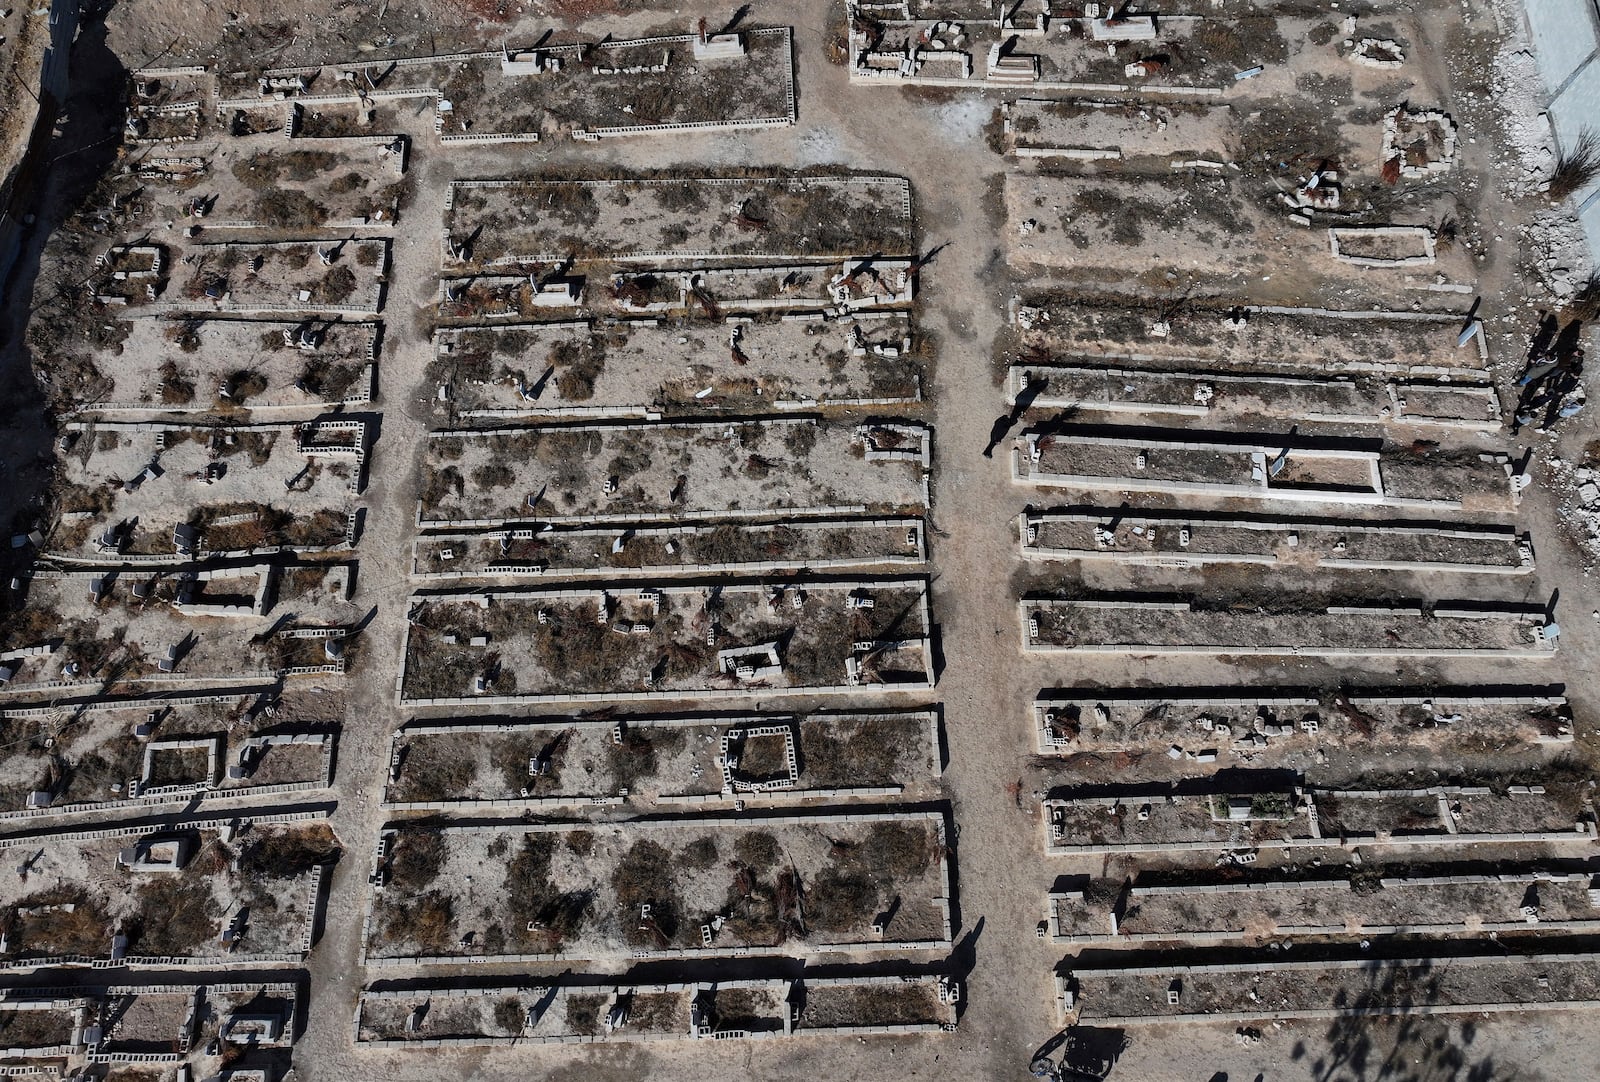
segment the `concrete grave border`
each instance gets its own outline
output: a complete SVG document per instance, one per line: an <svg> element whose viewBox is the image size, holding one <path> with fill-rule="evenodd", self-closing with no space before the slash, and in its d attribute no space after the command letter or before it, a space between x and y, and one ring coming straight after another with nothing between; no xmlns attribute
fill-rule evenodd
<svg viewBox="0 0 1600 1082"><path fill-rule="evenodd" d="M949 843L950 829L943 811L907 809L878 811L720 816L707 817L693 816L630 820L617 826L631 834L704 825L709 828L752 828L791 825L863 824L916 821L932 824L940 840ZM484 965L582 961L592 956L582 950L498 955L421 955L398 957L372 957L370 951L377 894L383 889L378 880L385 855L399 824L383 827L374 856L360 934L360 964L372 969L437 965ZM942 934L937 939L904 941L876 939L804 947L801 956L908 951L946 950L954 943L951 910L952 864L941 849L938 864L943 894L930 900L943 916ZM633 949L628 956L634 961L650 959L713 959L797 956L791 944L763 948L735 948ZM584 822L544 822L513 821L494 825L463 825L448 823L437 828L444 833L501 834L565 833L593 826Z"/></svg>

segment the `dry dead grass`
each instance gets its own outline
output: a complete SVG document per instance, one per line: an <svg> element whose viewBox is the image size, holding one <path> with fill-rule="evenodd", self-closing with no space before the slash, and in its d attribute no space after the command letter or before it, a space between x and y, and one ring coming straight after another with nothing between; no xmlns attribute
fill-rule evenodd
<svg viewBox="0 0 1600 1082"><path fill-rule="evenodd" d="M1559 156L1547 190L1550 199L1555 202L1562 201L1587 189L1600 175L1600 140L1592 130L1584 130L1572 146Z"/></svg>

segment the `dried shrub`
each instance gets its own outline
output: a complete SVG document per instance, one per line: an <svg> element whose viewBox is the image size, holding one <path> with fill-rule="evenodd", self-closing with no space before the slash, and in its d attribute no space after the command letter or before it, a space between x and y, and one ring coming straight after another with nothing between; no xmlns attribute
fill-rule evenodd
<svg viewBox="0 0 1600 1082"><path fill-rule="evenodd" d="M224 383L225 399L240 406L250 398L261 395L267 390L268 382L265 376L253 370L239 370L229 375Z"/></svg>
<svg viewBox="0 0 1600 1082"><path fill-rule="evenodd" d="M507 1033L516 1034L522 1031L526 1016L526 1012L520 1000L514 997L505 997L496 1002L493 1013L496 1024Z"/></svg>
<svg viewBox="0 0 1600 1082"><path fill-rule="evenodd" d="M718 859L718 849L715 839L710 837L704 837L695 840L685 847L681 855L681 860L684 866L693 870L702 871L713 867Z"/></svg>
<svg viewBox="0 0 1600 1082"><path fill-rule="evenodd" d="M679 920L678 905L674 889L674 862L670 851L653 841L641 840L633 844L620 862L613 876L612 885L625 933L630 943L643 946L661 945L640 920L643 905L649 902L654 926L668 942L676 935Z"/></svg>
<svg viewBox="0 0 1600 1082"><path fill-rule="evenodd" d="M781 848L775 836L768 831L755 831L742 835L735 841L735 853L739 861L748 866L757 876L764 876L776 866L781 856Z"/></svg>
<svg viewBox="0 0 1600 1082"><path fill-rule="evenodd" d="M1547 194L1552 201L1562 201L1585 190L1600 177L1600 141L1592 130L1585 129L1573 144L1559 156L1547 189Z"/></svg>
<svg viewBox="0 0 1600 1082"><path fill-rule="evenodd" d="M601 1011L607 1001L607 997L599 995L572 995L566 998L566 1023L572 1033L582 1035L594 1035L599 1032Z"/></svg>
<svg viewBox="0 0 1600 1082"><path fill-rule="evenodd" d="M342 303L355 293L357 286L356 274L347 266L338 266L331 269L314 290L322 302L335 304Z"/></svg>
<svg viewBox="0 0 1600 1082"><path fill-rule="evenodd" d="M130 942L140 954L183 956L219 931L222 911L214 899L209 878L194 864L179 874L161 874L135 888L137 914L126 926Z"/></svg>
<svg viewBox="0 0 1600 1082"><path fill-rule="evenodd" d="M556 950L565 941L580 934L593 901L588 891L560 893L553 884L551 870L556 848L557 836L550 833L529 833L507 868L506 890L510 898L511 913L520 934L541 936L545 950ZM529 923L537 926L530 931Z"/></svg>
<svg viewBox="0 0 1600 1082"><path fill-rule="evenodd" d="M453 900L441 892L435 891L424 895L411 905L399 907L392 915L387 927L388 935L412 939L423 954L444 954L452 948Z"/></svg>
<svg viewBox="0 0 1600 1082"><path fill-rule="evenodd" d="M327 207L304 193L290 189L274 189L258 198L256 212L261 220L268 221L282 227L320 226L329 220L330 213Z"/></svg>
<svg viewBox="0 0 1600 1082"><path fill-rule="evenodd" d="M1588 324L1600 318L1600 270L1591 271L1584 282L1566 304L1566 312L1569 318Z"/></svg>
<svg viewBox="0 0 1600 1082"><path fill-rule="evenodd" d="M516 474L511 468L501 463L492 463L474 468L471 474L471 479L474 486L483 489L493 489L507 487L515 482Z"/></svg>
<svg viewBox="0 0 1600 1082"><path fill-rule="evenodd" d="M170 405L181 405L191 403L195 396L194 384L183 377L175 362L168 360L160 368L160 395L162 403Z"/></svg>
<svg viewBox="0 0 1600 1082"><path fill-rule="evenodd" d="M446 841L438 826L423 826L401 831L396 837L390 861L390 883L399 892L417 892L431 884L438 875L446 854Z"/></svg>
<svg viewBox="0 0 1600 1082"><path fill-rule="evenodd" d="M315 866L334 863L342 851L331 829L326 824L318 824L304 829L270 830L248 841L240 854L241 872L277 879L296 878L307 873Z"/></svg>

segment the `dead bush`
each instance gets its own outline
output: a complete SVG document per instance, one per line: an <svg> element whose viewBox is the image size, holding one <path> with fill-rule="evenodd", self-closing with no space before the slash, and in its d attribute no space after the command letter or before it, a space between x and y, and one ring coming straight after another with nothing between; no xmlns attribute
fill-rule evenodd
<svg viewBox="0 0 1600 1082"><path fill-rule="evenodd" d="M619 864L613 876L612 886L627 939L636 946L663 946L641 919L642 905L651 904L651 919L660 936L670 943L676 934L680 917L674 886L674 861L670 851L653 841L641 840L633 844Z"/></svg>
<svg viewBox="0 0 1600 1082"><path fill-rule="evenodd" d="M695 840L685 847L681 855L683 865L693 870L702 871L713 867L718 859L718 849L715 839L710 837L704 837Z"/></svg>
<svg viewBox="0 0 1600 1082"><path fill-rule="evenodd" d="M516 481L516 474L510 467L500 463L492 463L474 468L470 476L474 486L483 489L494 489L507 487Z"/></svg>
<svg viewBox="0 0 1600 1082"><path fill-rule="evenodd" d="M1583 191L1600 178L1600 141L1592 130L1585 129L1573 144L1559 155L1547 189L1547 194L1552 201L1562 201Z"/></svg>
<svg viewBox="0 0 1600 1082"><path fill-rule="evenodd" d="M519 1034L523 1030L526 1013L520 1000L514 997L504 997L497 1001L494 1008L494 1018L497 1025L508 1034Z"/></svg>
<svg viewBox="0 0 1600 1082"><path fill-rule="evenodd" d="M1566 313L1569 318L1587 324L1600 319L1600 270L1593 270L1566 304Z"/></svg>
<svg viewBox="0 0 1600 1082"><path fill-rule="evenodd" d="M289 189L274 189L258 198L256 212L259 218L282 227L321 226L331 217L328 208L304 193Z"/></svg>
<svg viewBox="0 0 1600 1082"><path fill-rule="evenodd" d="M878 888L865 874L842 869L830 862L813 880L807 893L809 924L816 929L838 933L853 932L860 933L875 914L880 894Z"/></svg>
<svg viewBox="0 0 1600 1082"><path fill-rule="evenodd" d="M134 948L139 954L184 956L218 932L222 912L213 897L209 878L192 865L182 873L162 875L135 888L137 914L125 929Z"/></svg>
<svg viewBox="0 0 1600 1082"><path fill-rule="evenodd" d="M338 859L341 849L331 829L324 823L302 829L269 830L245 843L240 856L240 867L243 872L275 879L288 879L300 877L318 865L330 864Z"/></svg>
<svg viewBox="0 0 1600 1082"><path fill-rule="evenodd" d="M775 836L768 831L755 831L741 835L735 842L735 853L739 861L750 867L756 875L764 877L776 866L781 856L781 848Z"/></svg>
<svg viewBox="0 0 1600 1082"><path fill-rule="evenodd" d="M588 891L564 893L556 889L552 881L551 868L558 838L552 833L532 833L525 836L523 843L507 867L506 884L513 919L517 928L527 935L531 923L531 932L543 939L544 949L555 950L564 942L580 934L590 909L592 899Z"/></svg>
<svg viewBox="0 0 1600 1082"><path fill-rule="evenodd" d="M162 403L170 405L181 405L191 403L195 396L194 384L183 377L175 362L168 360L161 365L160 374L161 379L160 394Z"/></svg>
<svg viewBox="0 0 1600 1082"><path fill-rule="evenodd" d="M417 892L431 884L438 875L446 854L446 841L438 826L420 826L401 831L396 837L390 861L390 882L400 892Z"/></svg>
<svg viewBox="0 0 1600 1082"><path fill-rule="evenodd" d="M347 266L338 266L331 269L313 291L322 303L341 304L355 293L357 286L356 274Z"/></svg>
<svg viewBox="0 0 1600 1082"><path fill-rule="evenodd" d="M400 906L392 914L386 928L386 934L391 937L415 942L421 954L445 954L453 948L453 901L441 892L435 891L422 896L409 906Z"/></svg>

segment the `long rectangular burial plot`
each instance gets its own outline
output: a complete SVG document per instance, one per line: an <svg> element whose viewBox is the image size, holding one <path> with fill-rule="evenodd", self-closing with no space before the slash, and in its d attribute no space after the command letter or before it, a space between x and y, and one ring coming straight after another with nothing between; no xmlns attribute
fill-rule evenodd
<svg viewBox="0 0 1600 1082"><path fill-rule="evenodd" d="M1355 505L1376 505L1421 509L1511 512L1521 491L1514 483L1512 465L1505 454L1464 450L1417 449L1413 446L1385 446L1374 440L1333 440L1314 445L1303 439L1260 432L1180 433L1165 429L1119 428L1105 434L1076 426L1063 426L1059 431L1026 431L1013 457L1013 480L1042 487Z"/></svg>
<svg viewBox="0 0 1600 1082"><path fill-rule="evenodd" d="M1045 4L1014 4L1002 12L975 4L943 4L935 11L917 11L937 18L911 18L908 4L866 4L852 21L848 39L851 81L889 86L901 83L997 90L1069 91L1079 93L1140 91L1151 94L1221 97L1245 60L1306 63L1294 47L1316 24L1306 19L1275 20L1206 18L1186 15L1075 16Z"/></svg>
<svg viewBox="0 0 1600 1082"><path fill-rule="evenodd" d="M894 423L858 425L804 418L740 422L666 423L545 426L478 432L461 430L430 433L424 463L418 520L423 525L497 525L531 521L584 524L647 521L891 513L926 508L931 432L922 426Z"/></svg>
<svg viewBox="0 0 1600 1082"><path fill-rule="evenodd" d="M141 207L151 225L189 218L206 234L242 229L267 229L294 232L328 229L392 228L407 187L403 180L409 141L401 135L373 135L357 138L284 141L281 131L257 135L237 135L220 142L199 168L183 168L185 161L153 155L122 183L139 185L126 193L116 188L117 194Z"/></svg>
<svg viewBox="0 0 1600 1082"><path fill-rule="evenodd" d="M1476 275L1469 255L1456 250L1436 251L1429 226L1396 226L1393 233L1370 228L1340 231L1331 249L1328 234L1293 224L1288 216L1257 206L1244 184L1226 176L1175 176L1144 178L1071 177L1029 173L1009 173L1005 188L1009 256L1016 263L1088 286L1139 274L1179 272L1218 284L1240 277L1293 273L1373 288L1368 276L1427 266L1454 279L1471 281ZM1360 253L1360 265L1348 260L1351 252Z"/></svg>
<svg viewBox="0 0 1600 1082"><path fill-rule="evenodd" d="M920 401L926 366L915 354L908 316L865 314L845 319L733 318L711 325L701 320L588 322L441 329L435 336L436 362L429 367L430 382L446 386L457 415L470 418L506 416L632 416L805 409L848 404L907 405Z"/></svg>
<svg viewBox="0 0 1600 1082"><path fill-rule="evenodd" d="M0 897L14 915L0 960L4 968L23 969L62 965L194 966L252 964L297 964L310 949L325 869L339 856L340 846L326 823L310 815L271 819L191 822L167 828L152 827L6 839L6 858L28 871L9 880Z"/></svg>
<svg viewBox="0 0 1600 1082"><path fill-rule="evenodd" d="M937 716L932 710L900 713L778 716L558 718L473 722L413 722L394 732L385 805L400 810L448 810L458 807L565 807L622 802L667 805L899 796L936 798L939 767Z"/></svg>
<svg viewBox="0 0 1600 1082"><path fill-rule="evenodd" d="M220 107L273 116L294 110L290 131L301 128L300 111L315 108L303 126L316 129L324 112L366 114L377 104L432 98L435 109L435 130L442 145L526 143L560 135L587 140L635 134L712 131L791 124L795 115L791 31L785 27L764 27L716 35L708 42L693 34L573 42L542 39L537 46L373 61L360 59L318 67L223 75Z"/></svg>
<svg viewBox="0 0 1600 1082"><path fill-rule="evenodd" d="M1023 294L1013 307L1013 320L1022 350L1062 361L1127 362L1132 365L1201 372L1235 371L1364 375L1369 374L1488 383L1487 350L1482 333L1460 345L1464 317L1451 313L1348 311L1266 307L1212 308L1195 305L1136 307L1069 292L1041 290Z"/></svg>
<svg viewBox="0 0 1600 1082"><path fill-rule="evenodd" d="M605 825L509 825L458 827L406 823L386 830L374 876L378 885L363 941L366 965L724 956L730 953L787 955L948 947L951 935L945 825L938 812L878 813L734 819L657 819Z"/></svg>
<svg viewBox="0 0 1600 1082"><path fill-rule="evenodd" d="M357 1009L354 1038L358 1044L416 1048L702 1039L743 1039L838 1034L863 1035L945 1031L956 1025L955 1001L947 979L926 975L908 976L733 980L701 983L523 986L363 991Z"/></svg>
<svg viewBox="0 0 1600 1082"><path fill-rule="evenodd" d="M331 783L337 730L331 719L343 714L342 696L291 692L277 699L265 688L249 695L223 694L124 700L96 700L74 705L22 705L0 708L0 738L11 751L0 766L0 819L30 819L182 803L326 789Z"/></svg>
<svg viewBox="0 0 1600 1082"><path fill-rule="evenodd" d="M1369 694L1245 687L1209 694L1186 689L1153 695L1151 689L1060 689L1042 691L1033 708L1040 753L1070 755L1082 752L1166 745L1190 760L1298 751L1324 746L1389 748L1411 746L1435 749L1452 763L1485 746L1569 745L1574 739L1573 713L1564 695L1540 689L1501 691L1493 688L1415 689Z"/></svg>
<svg viewBox="0 0 1600 1082"><path fill-rule="evenodd" d="M193 1077L226 1077L250 1079L253 1071L266 1070L266 1077L275 1077L287 1068L302 996L295 984L223 983L192 987L183 985L133 986L93 990L96 1009L90 1014L95 1024L85 1035L99 1038L83 1050L90 1064L129 1064L134 1070L156 1064L158 1071L176 1064Z"/></svg>
<svg viewBox="0 0 1600 1082"><path fill-rule="evenodd" d="M344 543L354 496L363 490L367 432L363 421L328 418L304 424L196 425L76 421L63 426L69 450L61 456L57 484L61 510L60 523L47 538L46 549L59 556L116 563L124 556L192 556L201 552L237 552L281 546L316 549Z"/></svg>
<svg viewBox="0 0 1600 1082"><path fill-rule="evenodd" d="M293 673L305 653L295 634L309 617L320 619L322 628L357 618L342 600L351 570L346 564L278 571L273 567L172 568L40 570L25 578L27 608L0 626L0 694L77 697L107 693L113 686L152 683L257 683ZM343 673L342 657L316 657L331 664L320 671ZM282 603L288 616L269 615L273 599ZM346 633L340 628L333 635L342 642Z"/></svg>
<svg viewBox="0 0 1600 1082"><path fill-rule="evenodd" d="M870 519L802 520L780 523L584 528L526 527L458 533L430 533L413 544L412 578L424 579L514 578L531 576L552 579L618 579L656 575L698 575L713 571L758 574L787 570L798 572L924 563L927 555L924 521L920 516Z"/></svg>
<svg viewBox="0 0 1600 1082"><path fill-rule="evenodd" d="M1050 160L1052 164L1068 161L1120 161L1130 159L1171 159L1174 167L1198 159L1221 165L1229 159L1230 128L1233 111L1231 106L1180 102L1149 102L1072 99L1020 98L1003 107L1011 155L1017 158Z"/></svg>
<svg viewBox="0 0 1600 1082"><path fill-rule="evenodd" d="M1174 1023L1229 1024L1277 1019L1324 1019L1351 1016L1401 1016L1587 1010L1600 1006L1600 961L1592 954L1539 954L1522 957L1500 954L1494 956L1290 962L1275 958L1268 962L1205 965L1091 968L1075 963L1067 976L1058 979L1059 1004L1066 1015L1083 1025L1140 1025Z"/></svg>
<svg viewBox="0 0 1600 1082"><path fill-rule="evenodd" d="M1349 375L1322 377L1260 373L1242 374L1052 364L1013 366L1008 373L1008 400L1037 409L1076 409L1097 412L1216 419L1227 416L1354 424L1395 424L1451 427L1466 430L1494 431L1503 424L1499 399L1492 385L1436 380L1385 380Z"/></svg>
<svg viewBox="0 0 1600 1082"><path fill-rule="evenodd" d="M1549 787L1512 786L1499 793L1488 788L1439 786L1414 790L1315 790L1229 791L1207 794L1148 793L1051 799L1044 803L1048 854L1062 856L1119 853L1201 853L1328 846L1423 847L1529 843L1592 846L1596 836L1591 810L1582 791L1567 784Z"/></svg>
<svg viewBox="0 0 1600 1082"><path fill-rule="evenodd" d="M276 322L196 318L167 320L130 320L124 325L129 332L113 356L92 353L77 362L90 368L95 393L78 398L75 409L81 413L179 413L310 410L368 404L375 390L378 324L330 321Z"/></svg>
<svg viewBox="0 0 1600 1082"><path fill-rule="evenodd" d="M1468 607L1470 603L1436 602L1428 608L1387 607L1370 604L1339 606L1308 598L1303 609L1288 608L1288 598L1277 612L1204 607L1192 601L1032 599L1018 605L1025 653L1118 653L1328 657L1553 657L1556 641L1547 634L1544 611L1508 606L1494 608Z"/></svg>
<svg viewBox="0 0 1600 1082"><path fill-rule="evenodd" d="M1141 946L1154 943L1261 944L1280 937L1344 938L1402 934L1447 936L1592 933L1600 924L1600 899L1590 900L1592 873L1527 872L1510 874L1244 881L1162 886L1099 881L1079 890L1051 892L1046 910L1050 934L1055 942L1099 946Z"/></svg>
<svg viewBox="0 0 1600 1082"><path fill-rule="evenodd" d="M830 175L660 179L455 181L450 185L445 228L448 237L470 242L467 259L446 262L454 269L522 262L559 263L571 258L632 262L698 259L842 259L867 255L902 256L913 255L910 185L904 178L884 175L834 176Z"/></svg>
<svg viewBox="0 0 1600 1082"><path fill-rule="evenodd" d="M708 267L706 259L694 259L689 269L585 264L583 274L565 273L565 263L544 274L542 264L526 265L518 273L466 271L452 265L452 275L440 279L438 319L452 326L523 320L550 325L574 317L648 324L650 320L727 320L734 323L773 317L807 321L888 316L906 311L916 298L917 266L910 257L853 256L842 260L818 263L772 263L730 266L725 258ZM464 263L471 253L454 241L450 259ZM891 347L873 342L871 349L885 355Z"/></svg>
<svg viewBox="0 0 1600 1082"><path fill-rule="evenodd" d="M216 1077L215 1072L229 1065L249 1079L251 1069L270 1068L274 1078L286 1067L300 999L296 985L284 983L131 985L112 987L9 989L0 993L0 1049L10 1073L55 1078L67 1063L98 1065L113 1079L156 1079L174 1065L196 1077ZM134 1065L124 1073L116 1065Z"/></svg>
<svg viewBox="0 0 1600 1082"><path fill-rule="evenodd" d="M57 1073L67 1057L82 1050L84 1030L95 1008L94 999L80 991L56 988L8 989L0 993L0 1059L12 1073L24 1075L35 1072L44 1075Z"/></svg>
<svg viewBox="0 0 1600 1082"><path fill-rule="evenodd" d="M1029 512L1020 519L1021 554L1025 560L1088 560L1162 567L1196 568L1219 564L1243 564L1302 569L1416 571L1437 571L1506 575L1529 574L1535 569L1531 540L1511 526L1425 524L1197 515L1177 511L1155 512L1110 508Z"/></svg>
<svg viewBox="0 0 1600 1082"><path fill-rule="evenodd" d="M592 139L635 134L707 131L787 125L794 121L794 72L790 29L770 26L732 34L710 50L693 34L576 44L554 43L436 65L442 141L491 143L526 135L545 137L570 132L575 139Z"/></svg>
<svg viewBox="0 0 1600 1082"><path fill-rule="evenodd" d="M157 312L213 312L268 315L326 313L346 313L358 317L377 314L382 308L390 253L388 240L353 239L341 240L206 244L193 247L174 270L170 293L146 310Z"/></svg>
<svg viewBox="0 0 1600 1082"><path fill-rule="evenodd" d="M933 685L926 579L904 579L780 586L749 584L711 587L653 586L626 593L575 589L429 596L415 599L408 626L405 666L398 687L401 702L415 706L549 702L638 701L745 697L752 693L861 693L915 690Z"/></svg>

